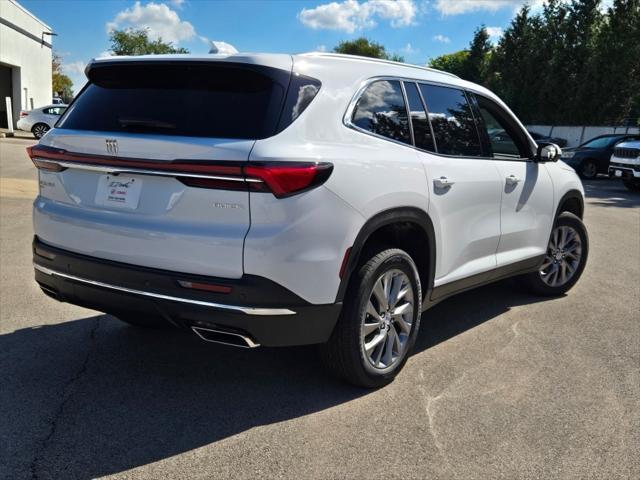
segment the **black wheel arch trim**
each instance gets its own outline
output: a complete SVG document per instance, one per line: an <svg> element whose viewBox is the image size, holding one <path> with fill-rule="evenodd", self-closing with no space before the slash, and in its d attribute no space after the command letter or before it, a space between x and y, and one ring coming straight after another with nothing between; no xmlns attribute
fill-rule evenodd
<svg viewBox="0 0 640 480"><path fill-rule="evenodd" d="M360 262L360 257L364 246L373 233L384 226L396 223L408 222L417 224L426 234L428 245L424 246L428 249L427 281L423 287L423 299L429 298L433 289L435 275L436 249L435 231L430 216L423 210L416 207L396 207L378 213L364 223L352 245L346 267L339 286L336 302L342 302L344 298L351 276L355 271Z"/></svg>
<svg viewBox="0 0 640 480"><path fill-rule="evenodd" d="M573 189L568 191L563 195L558 203L555 214L554 219L554 223L558 217L564 211L562 208L565 203L570 200L577 200L579 207L579 213L577 216L581 219L583 219L584 211L584 199L583 195L578 189Z"/></svg>

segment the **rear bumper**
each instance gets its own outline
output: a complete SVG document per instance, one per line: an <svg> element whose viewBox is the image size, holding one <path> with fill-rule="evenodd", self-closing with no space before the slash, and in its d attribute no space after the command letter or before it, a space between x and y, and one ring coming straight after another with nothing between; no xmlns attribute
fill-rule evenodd
<svg viewBox="0 0 640 480"><path fill-rule="evenodd" d="M159 322L167 321L179 327L190 328L195 326L239 333L264 346L285 346L327 342L342 308L340 303L320 305L310 304L283 287L265 278L245 275L241 279L235 280L197 276L141 267L80 255L50 246L34 238L33 255L36 281L47 294L55 299L119 316L128 315L143 315L157 318ZM230 293L218 293L183 288L177 281L212 284L231 288Z"/></svg>

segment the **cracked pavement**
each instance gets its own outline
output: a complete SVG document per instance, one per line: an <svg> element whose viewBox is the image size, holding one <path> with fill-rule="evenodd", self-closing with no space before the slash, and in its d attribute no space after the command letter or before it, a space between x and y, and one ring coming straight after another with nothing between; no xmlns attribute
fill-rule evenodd
<svg viewBox="0 0 640 480"><path fill-rule="evenodd" d="M618 182L602 179L586 183L588 200L585 219L590 235L591 251L585 275L566 297L544 300L524 293L510 280L452 297L425 314L415 353L393 385L371 393L341 384L325 374L312 348L242 350L206 344L186 332L137 330L99 313L53 301L41 293L33 282L30 247L32 233L30 207L36 187L35 172L23 149L33 142L19 139L0 140L0 340L0 479L124 478L439 478L443 479L522 478L639 478L640 470L640 195L627 192Z"/></svg>

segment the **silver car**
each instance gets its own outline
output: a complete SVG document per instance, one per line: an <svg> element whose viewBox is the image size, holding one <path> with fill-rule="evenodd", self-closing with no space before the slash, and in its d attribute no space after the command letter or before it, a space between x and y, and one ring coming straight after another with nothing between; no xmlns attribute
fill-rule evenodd
<svg viewBox="0 0 640 480"><path fill-rule="evenodd" d="M51 129L52 129L59 118L65 111L68 105L61 104L57 105L50 105L28 111L20 111L20 118L17 123L17 129L25 131L29 131L33 133L36 139L40 139Z"/></svg>

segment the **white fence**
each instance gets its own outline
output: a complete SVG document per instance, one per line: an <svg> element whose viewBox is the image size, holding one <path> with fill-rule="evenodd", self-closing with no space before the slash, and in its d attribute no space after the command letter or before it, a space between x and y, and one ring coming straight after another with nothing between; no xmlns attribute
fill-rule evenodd
<svg viewBox="0 0 640 480"><path fill-rule="evenodd" d="M530 131L553 137L567 139L567 147L572 147L577 146L599 135L617 133L640 133L640 127L590 126L561 126L539 125L527 125L526 128Z"/></svg>

